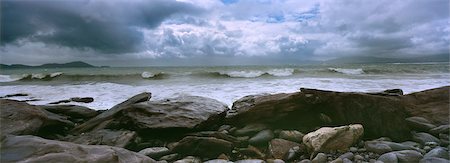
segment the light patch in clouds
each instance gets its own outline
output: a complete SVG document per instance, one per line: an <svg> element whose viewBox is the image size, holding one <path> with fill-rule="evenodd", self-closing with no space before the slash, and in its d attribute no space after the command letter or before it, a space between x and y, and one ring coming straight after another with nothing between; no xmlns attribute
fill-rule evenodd
<svg viewBox="0 0 450 163"><path fill-rule="evenodd" d="M108 63L117 63L117 60L157 60L171 60L177 58L187 59L192 58L215 58L228 57L241 58L276 58L280 60L296 59L301 60L319 60L349 56L407 57L449 53L449 5L447 0L413 1L415 0L381 1L361 1L357 0L335 1L326 0L314 1L282 0L253 1L247 0L224 0L220 1L204 0L133 1L129 3L122 1L59 1L55 4L48 1L7 1L2 1L2 34L0 51L3 63L20 63L29 58L37 59L33 62L71 61L79 58ZM15 22L6 25L4 21Z"/></svg>

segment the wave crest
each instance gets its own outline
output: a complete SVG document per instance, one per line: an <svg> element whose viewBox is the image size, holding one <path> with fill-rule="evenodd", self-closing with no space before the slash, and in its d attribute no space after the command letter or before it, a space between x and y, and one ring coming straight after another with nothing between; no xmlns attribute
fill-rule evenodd
<svg viewBox="0 0 450 163"><path fill-rule="evenodd" d="M329 71L339 73L350 75L358 75L363 74L365 73L363 69L360 68L356 69L350 69L334 68L328 68Z"/></svg>

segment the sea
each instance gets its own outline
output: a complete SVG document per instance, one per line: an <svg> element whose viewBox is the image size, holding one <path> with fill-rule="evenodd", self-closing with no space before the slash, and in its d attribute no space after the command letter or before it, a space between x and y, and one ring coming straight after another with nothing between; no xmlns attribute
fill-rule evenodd
<svg viewBox="0 0 450 163"><path fill-rule="evenodd" d="M10 99L29 101L28 103L39 105L45 105L49 103L74 97L93 97L94 101L90 103L80 103L72 102L67 104L83 105L93 109L100 110L108 109L136 94L143 92L152 92L152 100L157 100L187 95L192 95L213 98L231 106L233 102L247 95L297 92L301 88L310 88L326 90L352 92L376 92L388 89L401 89L406 93L410 93L438 87L450 85L449 62L430 62L426 63L400 63L354 64L324 64L302 65L252 66L211 66L203 67L199 66L177 67L109 67L87 68L44 68L0 69L0 96L19 93L26 93L30 96L10 97Z"/></svg>

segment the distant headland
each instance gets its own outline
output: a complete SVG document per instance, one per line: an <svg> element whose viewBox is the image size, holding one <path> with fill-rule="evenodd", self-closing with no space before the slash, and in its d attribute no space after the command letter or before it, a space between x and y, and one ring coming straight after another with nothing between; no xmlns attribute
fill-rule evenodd
<svg viewBox="0 0 450 163"><path fill-rule="evenodd" d="M14 64L8 65L4 64L0 64L0 68L4 69L19 68L90 68L99 67L99 66L95 66L81 61L73 61L75 62L61 63L63 64L57 63L51 63L35 66L26 65L20 64ZM107 66L101 66L102 67L109 67Z"/></svg>

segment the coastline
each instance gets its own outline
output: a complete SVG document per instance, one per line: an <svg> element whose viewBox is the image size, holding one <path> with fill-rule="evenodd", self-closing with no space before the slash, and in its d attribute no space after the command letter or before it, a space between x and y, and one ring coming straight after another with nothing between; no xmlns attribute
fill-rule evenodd
<svg viewBox="0 0 450 163"><path fill-rule="evenodd" d="M35 160L42 156L10 156L7 152L19 152L12 150L19 146L30 148L36 153L49 150L38 144L45 142L54 144L54 148L63 148L67 146L75 146L86 150L101 147L95 145L104 145L115 146L114 150L128 149L127 153L119 157L124 162L131 157L136 161L156 162L155 160L170 162L180 161L189 162L214 160L220 162L246 160L256 162L312 162L349 161L360 162L387 161L394 159L401 161L448 161L449 105L449 86L405 94L400 89L372 93L327 91L303 88L299 91L275 94L263 94L246 96L234 101L231 107L219 101L210 98L186 95L167 99L153 99L153 92L138 94L108 110L96 111L85 107L62 104L33 106L23 102L1 99L2 119L2 162L7 161L28 159ZM68 155L83 155L86 161L106 161L93 159L93 153L81 154L69 149L55 153L56 157L47 157L47 161L64 158ZM68 100L87 102L91 99L71 98ZM39 117L33 123L28 117ZM46 139L31 136L12 136L15 135L35 135Z"/></svg>

